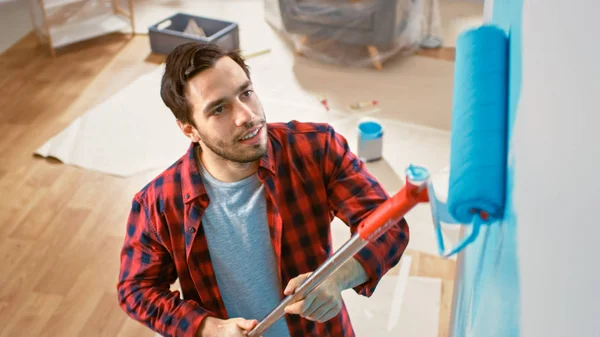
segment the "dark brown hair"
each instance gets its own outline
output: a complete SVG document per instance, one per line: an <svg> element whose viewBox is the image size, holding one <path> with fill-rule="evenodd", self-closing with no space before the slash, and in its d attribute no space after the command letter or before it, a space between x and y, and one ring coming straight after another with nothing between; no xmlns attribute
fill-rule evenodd
<svg viewBox="0 0 600 337"><path fill-rule="evenodd" d="M235 61L244 71L250 79L250 74L249 69L238 50L227 51L214 44L207 44L194 42L190 42L178 46L168 55L164 72L161 83L161 97L166 106L170 109L178 121L196 126L192 117L191 106L185 96L186 88L188 80L201 72L214 66L215 62L223 57L229 57Z"/></svg>

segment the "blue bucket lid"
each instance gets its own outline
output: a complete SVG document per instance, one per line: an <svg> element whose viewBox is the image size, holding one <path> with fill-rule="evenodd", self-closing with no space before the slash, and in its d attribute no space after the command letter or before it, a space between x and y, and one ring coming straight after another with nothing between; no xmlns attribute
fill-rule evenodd
<svg viewBox="0 0 600 337"><path fill-rule="evenodd" d="M358 127L362 137L365 138L371 139L376 138L380 138L383 133L383 128L381 124L376 121L372 120L366 120L368 121L363 121L359 123Z"/></svg>

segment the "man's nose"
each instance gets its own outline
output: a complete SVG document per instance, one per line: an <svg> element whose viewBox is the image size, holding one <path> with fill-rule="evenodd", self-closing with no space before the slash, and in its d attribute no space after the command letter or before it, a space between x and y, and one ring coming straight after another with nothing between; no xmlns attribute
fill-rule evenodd
<svg viewBox="0 0 600 337"><path fill-rule="evenodd" d="M236 126L243 126L249 123L253 120L255 116L254 112L250 108L249 106L242 102L238 102L236 105L236 110L235 119Z"/></svg>

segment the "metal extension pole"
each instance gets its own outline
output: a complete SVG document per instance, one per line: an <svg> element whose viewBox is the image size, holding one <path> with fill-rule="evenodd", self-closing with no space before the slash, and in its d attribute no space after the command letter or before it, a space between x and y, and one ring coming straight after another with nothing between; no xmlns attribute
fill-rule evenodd
<svg viewBox="0 0 600 337"><path fill-rule="evenodd" d="M288 296L272 311L249 333L248 337L258 337L282 317L285 315L285 307L304 298L307 295L326 279L326 278L337 270L355 254L368 244L368 241L363 240L356 232L342 247L314 272L297 288L296 292Z"/></svg>

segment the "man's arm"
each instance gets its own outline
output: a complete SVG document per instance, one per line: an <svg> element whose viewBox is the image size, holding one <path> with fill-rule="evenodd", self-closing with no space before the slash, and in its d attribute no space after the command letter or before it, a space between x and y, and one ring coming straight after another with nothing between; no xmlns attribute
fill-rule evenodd
<svg viewBox="0 0 600 337"><path fill-rule="evenodd" d="M341 293L348 288L353 288L368 281L368 276L360 263L356 259L352 258L326 279L315 289L304 298L287 306L284 311L289 314L296 314L311 320L321 322L325 322L338 314L342 307L342 297ZM311 273L307 273L291 279L284 291L284 295L289 295L295 292L297 288L309 277Z"/></svg>
<svg viewBox="0 0 600 337"><path fill-rule="evenodd" d="M233 318L225 320L207 316L202 322L198 331L196 337L244 337L258 324L258 320L247 320L243 318Z"/></svg>
<svg viewBox="0 0 600 337"><path fill-rule="evenodd" d="M324 145L324 156L323 167L330 207L340 219L351 228L351 232L355 233L360 223L389 198L389 195L375 178L366 169L365 165L356 155L352 153L345 138L335 132L333 128L329 127L329 132ZM366 296L371 296L375 287L383 275L398 263L407 246L409 239L409 229L405 219L401 219L384 234L361 250L354 258L363 268L367 276L367 280L358 284L354 283L351 284L355 291Z"/></svg>
<svg viewBox="0 0 600 337"><path fill-rule="evenodd" d="M370 297L378 282L385 273L398 263L408 243L409 231L405 220L401 219L378 239L370 243L304 298L287 306L284 311L289 314L297 314L314 321L325 322L338 314L342 307L342 291L352 288L358 293ZM372 175L366 171L363 163L351 152L345 139L330 127L321 148L324 150L323 167L330 207L336 215L350 227L352 234L356 232L359 224L390 197ZM284 291L284 295L291 295L312 273L307 273L298 276L289 281Z"/></svg>
<svg viewBox="0 0 600 337"><path fill-rule="evenodd" d="M170 286L177 278L174 263L169 253L161 244L147 210L140 200L134 198L128 220L125 240L121 253L121 261L119 277L117 288L120 306L130 317L154 330L162 335L182 337L199 337L199 329L201 324L210 313L195 302L182 300L178 291L171 291Z"/></svg>
<svg viewBox="0 0 600 337"><path fill-rule="evenodd" d="M369 277L366 272L361 263L355 258L351 258L335 272L332 276L334 280L339 286L342 291L350 288L354 288L368 281Z"/></svg>

